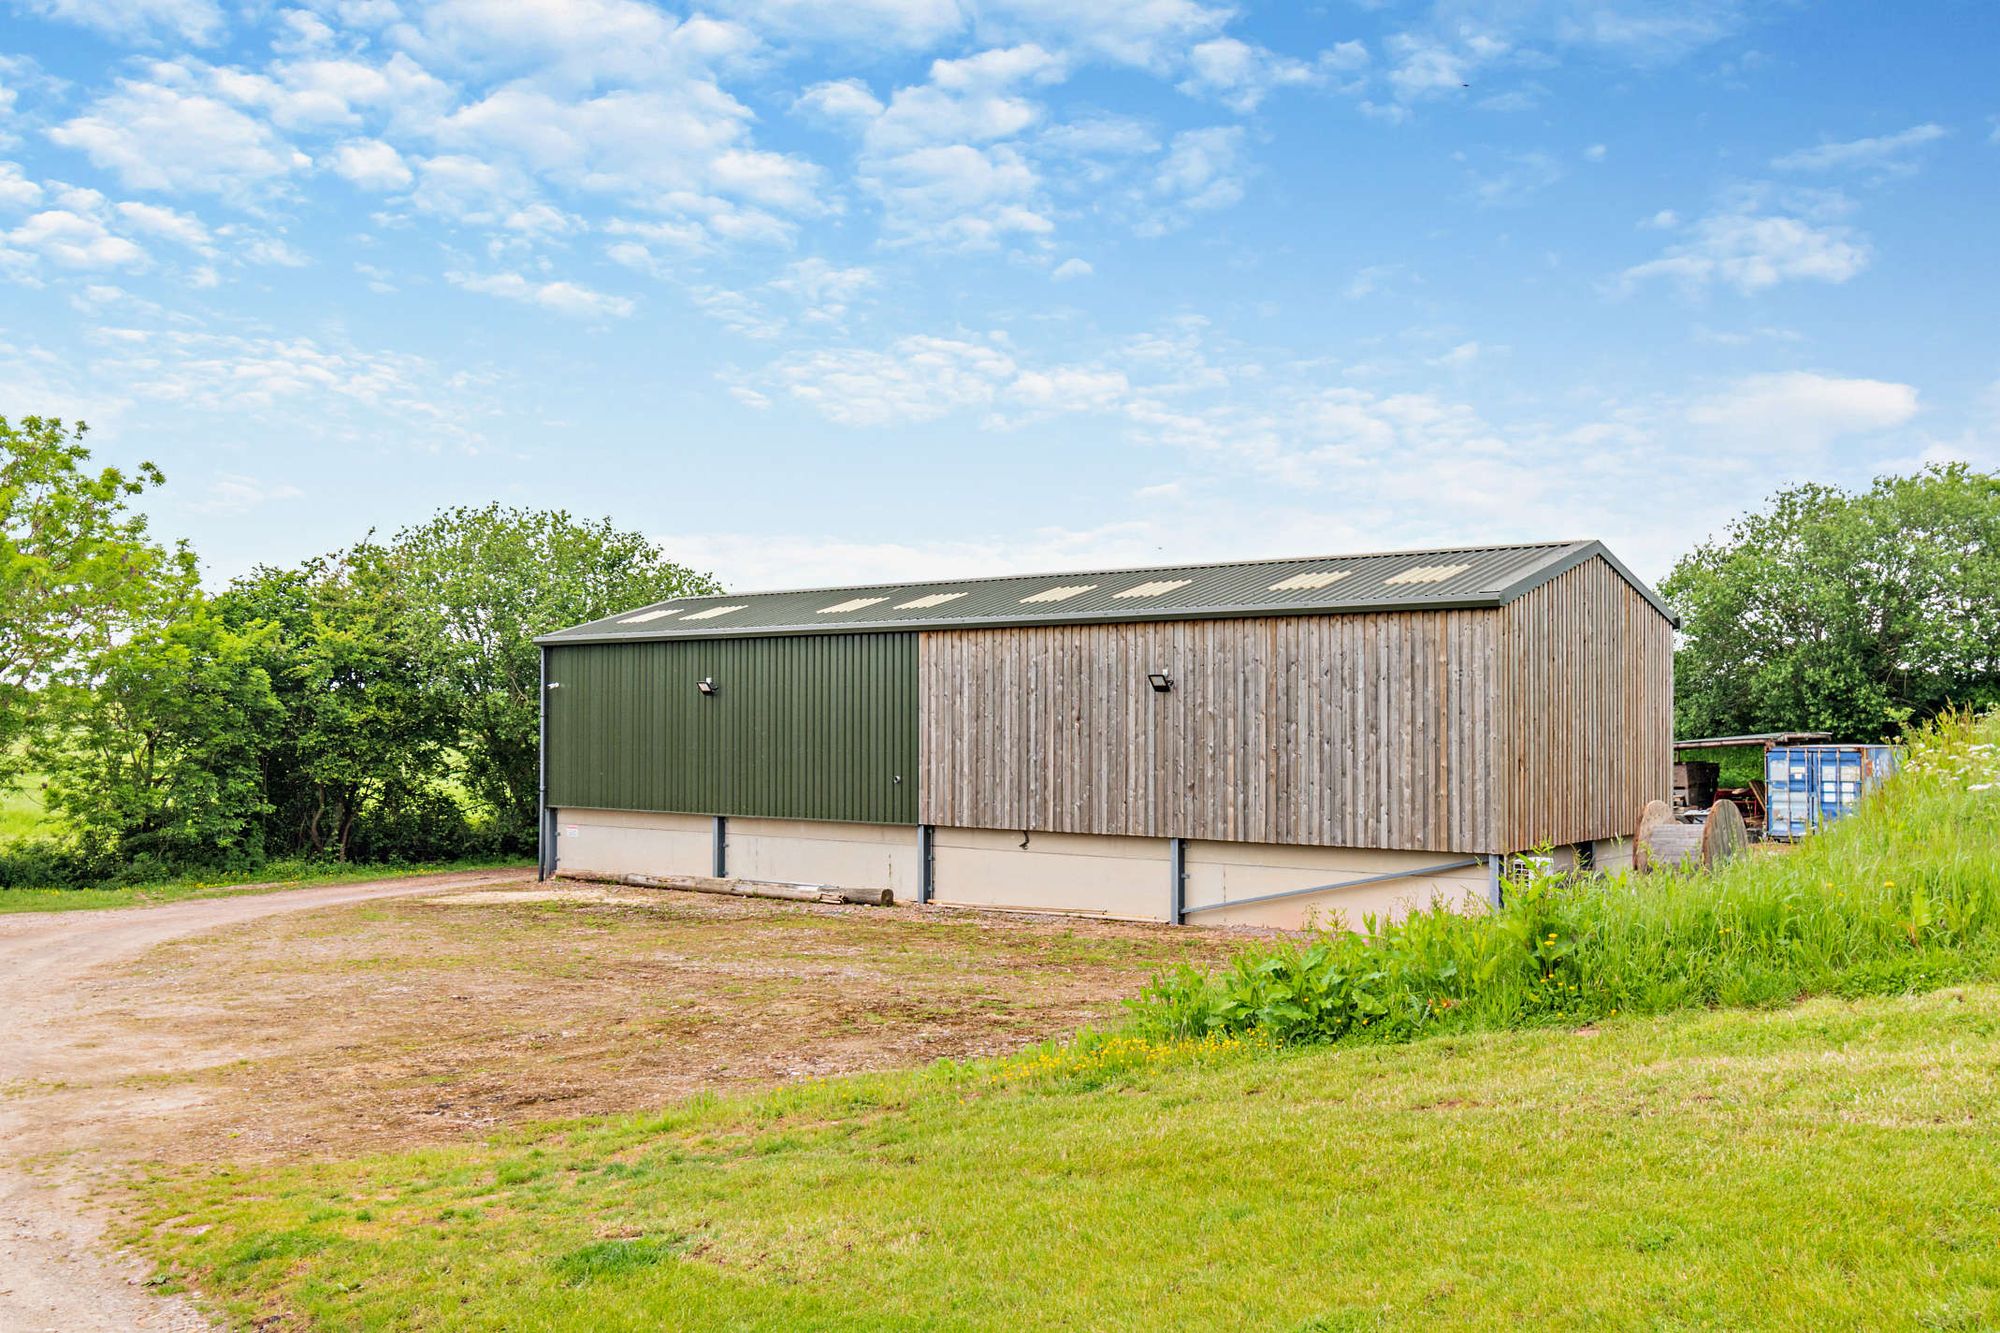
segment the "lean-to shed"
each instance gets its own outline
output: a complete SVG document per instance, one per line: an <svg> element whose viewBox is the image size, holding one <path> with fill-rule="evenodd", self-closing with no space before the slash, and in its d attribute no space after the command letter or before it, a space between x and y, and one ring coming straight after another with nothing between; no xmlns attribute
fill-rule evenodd
<svg viewBox="0 0 2000 1333"><path fill-rule="evenodd" d="M718 875L892 890L902 899L1176 921L1292 924L1431 900L1489 901L1507 856L1544 847L1603 866L1624 863L1640 809L1670 791L1672 616L1660 598L1595 541L1288 559L689 598L642 608L544 637L543 872L620 876Z"/></svg>

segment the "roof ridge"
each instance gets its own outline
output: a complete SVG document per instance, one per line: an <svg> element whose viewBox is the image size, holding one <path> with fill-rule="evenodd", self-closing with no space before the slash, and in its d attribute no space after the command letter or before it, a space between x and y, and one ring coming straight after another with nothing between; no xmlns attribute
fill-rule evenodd
<svg viewBox="0 0 2000 1333"><path fill-rule="evenodd" d="M776 588L751 591L738 590L668 599L632 609L636 611L702 598L789 596L824 593L877 591L939 585L943 586L1017 579L1096 577L1154 572L1271 566L1324 561L1375 559L1403 556L1447 555L1541 549L1556 553L1592 544L1595 539L1565 541L1545 541L1415 548L1361 552L1341 552L1228 560L1122 566L1099 569L1061 569L864 583Z"/></svg>

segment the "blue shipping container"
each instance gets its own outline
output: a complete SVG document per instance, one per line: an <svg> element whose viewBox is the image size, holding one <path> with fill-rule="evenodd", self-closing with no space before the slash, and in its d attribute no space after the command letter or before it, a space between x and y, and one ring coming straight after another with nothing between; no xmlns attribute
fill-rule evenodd
<svg viewBox="0 0 2000 1333"><path fill-rule="evenodd" d="M1766 837L1794 841L1849 813L1865 793L1873 789L1896 770L1896 750L1885 745L1813 745L1770 749L1766 757L1767 810Z"/></svg>

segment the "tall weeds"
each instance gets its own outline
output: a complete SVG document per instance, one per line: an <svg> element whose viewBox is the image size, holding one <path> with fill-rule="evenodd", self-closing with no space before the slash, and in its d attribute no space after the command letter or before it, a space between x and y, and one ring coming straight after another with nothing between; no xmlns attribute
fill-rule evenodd
<svg viewBox="0 0 2000 1333"><path fill-rule="evenodd" d="M1713 871L1611 877L1544 875L1511 885L1502 911L1472 916L1438 905L1389 924L1368 919L1360 932L1326 931L1298 940L1252 944L1212 975L1185 966L1157 975L1130 1005L1132 1031L1156 1039L1253 1032L1282 1043L1407 1038L1421 1033L1584 1022L1618 1013L1654 1013L1686 1007L1774 1004L1811 994L1896 992L2000 973L2000 714L1951 713L1910 737L1904 768L1846 819L1791 851L1762 851Z"/></svg>

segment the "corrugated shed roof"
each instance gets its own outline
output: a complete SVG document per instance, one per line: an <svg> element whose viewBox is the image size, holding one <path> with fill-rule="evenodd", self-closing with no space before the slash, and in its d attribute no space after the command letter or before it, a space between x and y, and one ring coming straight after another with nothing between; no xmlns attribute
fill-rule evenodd
<svg viewBox="0 0 2000 1333"><path fill-rule="evenodd" d="M693 597L641 607L543 637L549 644L892 630L965 628L1502 606L1591 557L1600 556L1666 616L1673 617L1665 602L1595 540L1040 574Z"/></svg>

